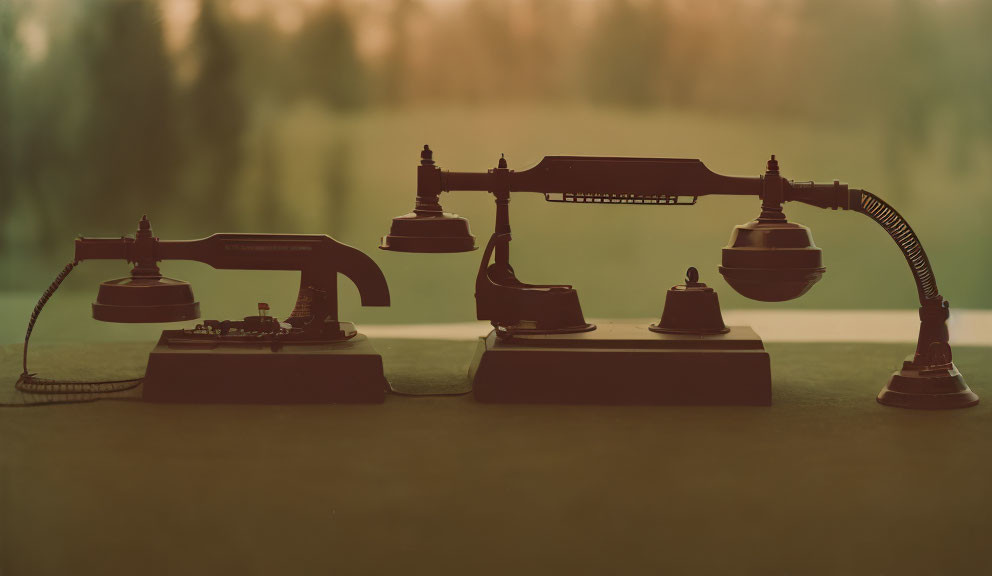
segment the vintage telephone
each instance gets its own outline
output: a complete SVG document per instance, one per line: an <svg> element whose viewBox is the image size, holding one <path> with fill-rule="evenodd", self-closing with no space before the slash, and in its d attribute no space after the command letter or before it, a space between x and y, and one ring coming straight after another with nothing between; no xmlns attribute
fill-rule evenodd
<svg viewBox="0 0 992 576"><path fill-rule="evenodd" d="M141 323L186 321L201 317L189 283L162 276L157 263L166 260L189 260L205 263L217 269L264 270L299 270L301 274L300 292L295 307L284 323L267 314L268 305L259 304L259 314L240 321L206 321L190 330L165 330L151 354L143 383L143 399L151 401L186 402L382 402L387 388L380 357L366 337L358 332L353 324L338 320L337 275L341 273L357 285L362 306L389 306L391 297L384 276L374 261L362 252L324 235L218 234L199 240L179 241L161 240L153 235L148 217L142 217L134 238L77 238L74 258L40 300L29 323L24 350L24 372L17 387L30 392L85 391L85 386L47 381L30 374L27 369L27 345L33 326L45 303L78 262L97 259L121 259L133 264L129 277L102 282L91 312L95 319L108 322Z"/></svg>
<svg viewBox="0 0 992 576"><path fill-rule="evenodd" d="M877 398L881 404L915 408L951 408L972 406L979 402L952 361L946 322L949 316L948 302L939 294L931 265L915 233L896 211L877 196L836 181L824 184L786 180L772 155L762 177L731 177L715 174L697 159L548 156L528 171L511 171L501 156L496 168L480 173L444 171L435 165L430 147L424 146L417 175L417 192L414 212L395 218L380 249L416 253L465 252L476 248L466 220L443 210L438 198L442 192L477 191L492 193L496 206L495 229L485 248L476 281L477 317L491 322L495 329L481 341L471 371L477 398L496 401L528 401L768 404L771 400L769 361L759 337L747 327L723 327L715 292L698 281L698 273L691 268L684 284L670 290L661 322L651 326L608 325L597 328L585 321L575 289L567 285L534 285L519 281L510 263L509 203L512 192L542 193L547 201L592 204L693 205L700 197L714 195L756 196L762 200L759 218L735 228L718 269L730 286L747 298L771 302L790 300L805 294L826 272L808 228L785 219L783 204L792 200L819 207L862 212L882 226L902 250L916 282L920 303L921 326L916 351L891 378Z"/></svg>

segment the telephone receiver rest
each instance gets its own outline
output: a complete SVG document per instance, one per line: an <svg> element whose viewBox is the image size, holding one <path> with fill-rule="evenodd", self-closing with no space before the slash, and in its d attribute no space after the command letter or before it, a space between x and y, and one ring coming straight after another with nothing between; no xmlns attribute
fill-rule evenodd
<svg viewBox="0 0 992 576"><path fill-rule="evenodd" d="M497 262L490 264L494 251L499 247L507 250L511 235L504 233L494 233L485 248L476 283L477 318L481 320L489 320L496 326L518 333L561 333L589 331L595 327L585 321L576 291L569 285L541 285L524 283L518 280L510 263Z"/></svg>
<svg viewBox="0 0 992 576"><path fill-rule="evenodd" d="M352 281L358 289L362 306L390 306L390 296L387 283L381 269L368 255L350 246L340 243L330 237L326 237L311 264L302 267L299 293L292 313L287 321L292 325L330 336L341 335L342 330L338 317L337 286L337 273L342 274Z"/></svg>

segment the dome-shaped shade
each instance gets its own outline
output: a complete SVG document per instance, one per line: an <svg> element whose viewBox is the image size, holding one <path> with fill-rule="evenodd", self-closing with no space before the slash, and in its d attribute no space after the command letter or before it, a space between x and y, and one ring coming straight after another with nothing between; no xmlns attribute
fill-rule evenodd
<svg viewBox="0 0 992 576"><path fill-rule="evenodd" d="M130 276L101 283L96 301L92 305L93 318L104 322L138 323L176 322L196 319L200 317L199 304L194 299L190 284L183 281L157 276Z"/></svg>
<svg viewBox="0 0 992 576"><path fill-rule="evenodd" d="M753 300L766 301L784 301L796 298L807 292L822 276L826 269L822 265L821 250L815 246L808 228L798 224L786 222L761 222L756 220L743 225L736 226L728 246L723 249L722 265L719 270L729 285L742 295Z"/></svg>
<svg viewBox="0 0 992 576"><path fill-rule="evenodd" d="M467 219L446 212L428 213L411 213L394 218L389 234L383 238L380 248L384 250L419 253L448 253L472 251L476 249L474 236L470 232Z"/></svg>

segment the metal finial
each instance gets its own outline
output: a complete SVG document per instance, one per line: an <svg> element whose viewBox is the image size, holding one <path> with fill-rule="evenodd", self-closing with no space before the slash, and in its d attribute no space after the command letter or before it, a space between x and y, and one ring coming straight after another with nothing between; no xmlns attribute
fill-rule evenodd
<svg viewBox="0 0 992 576"><path fill-rule="evenodd" d="M772 154L766 165L766 171L777 174L779 171L779 165L774 154Z"/></svg>

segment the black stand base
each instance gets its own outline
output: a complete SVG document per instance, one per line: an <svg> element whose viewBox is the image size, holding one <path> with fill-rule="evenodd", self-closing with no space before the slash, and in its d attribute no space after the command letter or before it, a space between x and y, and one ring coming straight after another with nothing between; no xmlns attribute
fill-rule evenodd
<svg viewBox="0 0 992 576"><path fill-rule="evenodd" d="M554 335L526 335L498 338L494 331L480 341L470 372L476 399L484 402L541 403L728 405L771 405L771 385L769 357L756 333L748 327L732 327L727 334L700 335L655 333L648 329L648 324L603 324L591 332Z"/></svg>
<svg viewBox="0 0 992 576"><path fill-rule="evenodd" d="M365 336L359 334L348 340L335 342L319 341L304 343L287 343L273 349L268 343L191 343L189 339L184 339L182 331L164 331L159 342L150 355L143 386L143 399L152 402L207 403L380 403L384 401L387 385L380 356Z"/></svg>
<svg viewBox="0 0 992 576"><path fill-rule="evenodd" d="M979 397L970 390L963 377L953 363L946 369L926 369L912 363L913 355L904 362L903 370L893 373L888 384L877 396L877 401L882 404L896 407L920 409L939 409L964 408L978 405Z"/></svg>

